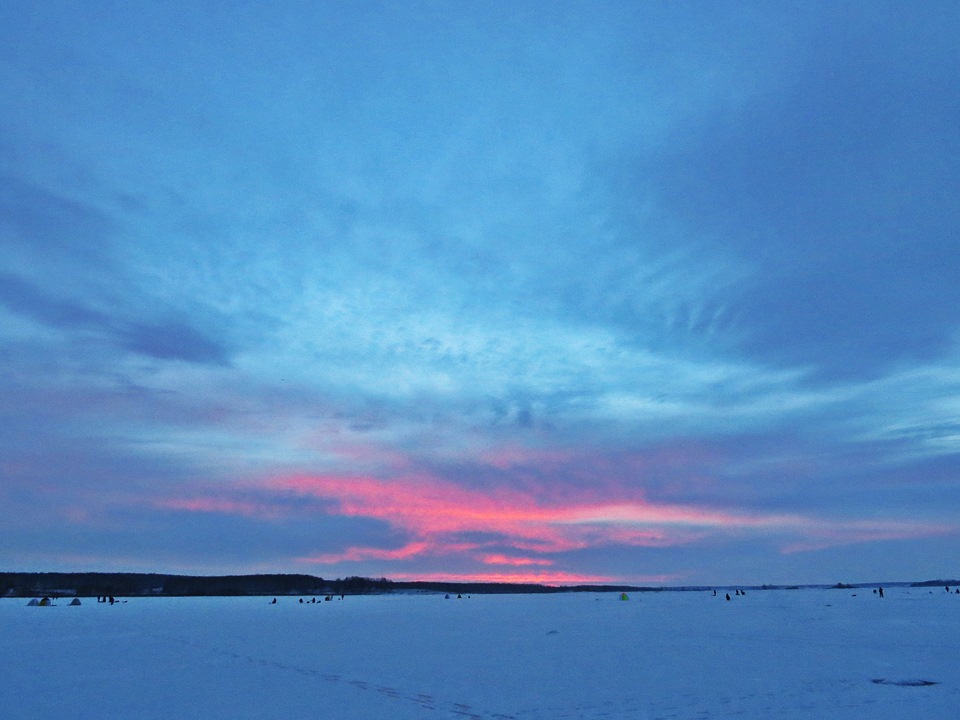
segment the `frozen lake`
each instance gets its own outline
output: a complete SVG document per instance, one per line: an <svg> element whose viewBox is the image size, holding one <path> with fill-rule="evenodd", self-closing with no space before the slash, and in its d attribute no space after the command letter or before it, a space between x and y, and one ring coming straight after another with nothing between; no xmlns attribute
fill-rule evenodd
<svg viewBox="0 0 960 720"><path fill-rule="evenodd" d="M27 607L27 599L0 599L0 714L21 720L133 718L354 718L363 720L421 718L552 720L563 718L951 718L960 706L960 597L942 589L889 588L883 600L869 590L752 591L728 602L709 593L677 592L633 594L625 603L614 594L475 596L445 600L442 595L400 595L357 597L301 605L296 598L208 598L134 598L112 607L84 598L82 606Z"/></svg>

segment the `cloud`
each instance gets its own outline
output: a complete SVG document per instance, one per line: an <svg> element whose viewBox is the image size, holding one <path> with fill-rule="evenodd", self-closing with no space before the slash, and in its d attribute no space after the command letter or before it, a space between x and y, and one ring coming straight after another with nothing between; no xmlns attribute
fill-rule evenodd
<svg viewBox="0 0 960 720"><path fill-rule="evenodd" d="M81 278L68 276L77 263L86 265L89 272L102 273L115 266L110 251L117 227L113 220L93 205L18 177L14 174L1 174L0 179L0 229L4 231L5 243L2 256L21 272L34 272L40 270L48 276L54 272L63 282L76 285Z"/></svg>
<svg viewBox="0 0 960 720"><path fill-rule="evenodd" d="M0 303L10 311L56 328L66 328L83 329L108 327L110 323L106 316L80 303L54 297L44 292L36 285L14 274L0 272Z"/></svg>
<svg viewBox="0 0 960 720"><path fill-rule="evenodd" d="M212 337L185 323L177 321L168 321L159 323L134 322L121 329L120 333L125 347L140 354L163 360L180 360L203 364L228 365L228 350L221 341Z"/></svg>
<svg viewBox="0 0 960 720"><path fill-rule="evenodd" d="M744 269L742 281L725 292L725 305L742 354L768 365L809 368L820 380L871 379L907 363L930 362L949 349L957 327L955 312L960 290L949 279L960 274L960 261L951 241L959 216L945 189L960 180L954 158L960 147L956 105L949 91L960 79L949 33L928 19L940 13L908 15L876 8L832 6L778 27L773 13L759 13L753 18L770 24L765 38L780 38L784 49L762 63L740 66L754 93L737 96L734 107L717 107L687 120L676 140L637 160L629 185L654 188L656 206L702 243L706 252L723 254ZM735 60L748 60L750 46L734 42L728 47ZM735 66L729 57L715 58L726 67ZM816 35L816 43L801 40Z"/></svg>
<svg viewBox="0 0 960 720"><path fill-rule="evenodd" d="M926 538L960 533L960 526L947 522L820 517L790 513L767 513L713 509L709 507L648 502L638 497L637 488L621 488L618 498L606 499L581 487L579 499L565 494L554 497L548 485L526 492L508 486L483 490L466 488L439 478L420 475L380 480L368 477L302 476L278 478L258 487L258 504L199 497L167 500L162 504L170 509L247 515L253 513L268 519L289 511L290 496L316 499L322 504L297 510L333 516L376 519L409 540L398 547L351 546L341 551L323 552L299 557L296 562L332 566L349 562L379 561L401 573L404 562L440 557L453 558L455 567L475 566L480 577L486 564L518 567L547 566L562 574L573 553L600 548L628 547L665 548L702 544L719 538L762 537L788 554L880 540Z"/></svg>
<svg viewBox="0 0 960 720"><path fill-rule="evenodd" d="M99 311L81 302L57 297L34 284L16 275L0 272L0 304L12 312L50 327L72 333L90 332L108 338L118 345L140 355L163 360L178 360L202 364L225 365L228 361L227 349L220 341L208 336L185 322L172 320L155 323L129 320Z"/></svg>
<svg viewBox="0 0 960 720"><path fill-rule="evenodd" d="M399 581L444 582L523 583L555 585L602 584L623 582L622 578L606 575L556 571L532 571L518 572L483 572L467 573L445 572L430 572L410 574L401 572L391 574L390 579ZM629 582L648 582L665 583L676 576L660 575L658 576L635 576Z"/></svg>
<svg viewBox="0 0 960 720"><path fill-rule="evenodd" d="M344 562L356 562L370 559L381 560L404 560L422 554L430 549L430 544L422 541L408 544L400 548L390 549L367 547L350 547L339 553L329 553L313 556L297 558L295 562L325 565L332 565Z"/></svg>
<svg viewBox="0 0 960 720"><path fill-rule="evenodd" d="M153 538L192 536L205 554L195 564L275 562L348 572L551 572L550 577L703 574L775 566L815 576L832 560L890 554L901 569L951 554L914 550L947 547L957 508L956 475L960 413L957 228L958 64L948 3L927 11L820 4L736 10L603 3L554 11L465 9L456 20L416 9L322 11L249 7L224 13L130 2L106 18L8 2L0 12L15 32L0 54L0 79L14 90L0 109L0 446L3 456L0 556L52 517L67 523L88 551L105 532L115 557L190 565L187 553ZM56 550L59 533L47 533L43 547Z"/></svg>
<svg viewBox="0 0 960 720"><path fill-rule="evenodd" d="M504 565L517 567L538 566L550 566L554 564L554 561L546 558L537 558L513 556L509 556L502 554L491 553L480 555L479 560L486 565Z"/></svg>

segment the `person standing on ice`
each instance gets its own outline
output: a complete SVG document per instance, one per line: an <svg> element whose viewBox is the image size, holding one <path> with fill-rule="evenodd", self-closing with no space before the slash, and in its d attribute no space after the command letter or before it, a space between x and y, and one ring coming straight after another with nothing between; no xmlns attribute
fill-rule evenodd
<svg viewBox="0 0 960 720"><path fill-rule="evenodd" d="M884 591L882 587L879 587L879 597L882 598L884 597Z"/></svg>

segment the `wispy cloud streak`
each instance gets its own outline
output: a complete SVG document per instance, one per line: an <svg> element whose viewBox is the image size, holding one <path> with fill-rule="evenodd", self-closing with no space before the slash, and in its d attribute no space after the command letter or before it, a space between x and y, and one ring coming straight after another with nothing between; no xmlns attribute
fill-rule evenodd
<svg viewBox="0 0 960 720"><path fill-rule="evenodd" d="M446 557L477 566L476 577L486 576L481 566L556 567L557 577L568 571L560 567L564 554L601 548L624 547L666 548L695 545L725 537L764 538L788 554L872 541L947 536L960 532L956 524L924 521L840 519L796 514L722 511L708 507L647 502L636 497L636 491L624 488L622 500L601 502L552 495L548 486L531 493L506 487L488 491L467 488L423 474L386 480L349 476L296 476L270 480L257 491L262 499L255 503L204 497L165 500L161 505L172 510L250 515L274 519L292 511L289 497L305 497L320 502L306 512L381 521L410 540L400 547L352 546L338 552L323 552L297 558L297 562L322 566L365 561L381 561L381 566L403 574L403 563L416 559Z"/></svg>

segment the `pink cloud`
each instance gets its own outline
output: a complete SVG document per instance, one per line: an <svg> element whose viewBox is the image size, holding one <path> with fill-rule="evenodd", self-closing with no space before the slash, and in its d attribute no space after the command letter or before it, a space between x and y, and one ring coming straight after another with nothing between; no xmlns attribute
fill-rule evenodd
<svg viewBox="0 0 960 720"><path fill-rule="evenodd" d="M557 552L587 547L586 538L590 533L572 523L564 523L565 508L543 505L528 493L502 488L485 492L467 489L426 476L416 476L390 481L382 481L369 478L335 477L301 477L281 479L272 484L275 490L287 491L332 501L332 514L380 519L419 538L443 538L448 541L466 533L481 533L497 535L538 548L539 552Z"/></svg>
<svg viewBox="0 0 960 720"><path fill-rule="evenodd" d="M527 583L553 585L602 584L619 583L655 584L660 585L677 581L681 577L674 574L640 575L626 578L602 575L579 573L556 570L543 571L519 572L433 573L394 573L390 576L396 580L403 580L433 582L478 582L501 583Z"/></svg>
<svg viewBox="0 0 960 720"><path fill-rule="evenodd" d="M549 487L540 487L536 493L507 488L484 490L469 489L425 475L414 475L387 481L367 477L301 476L278 479L269 484L272 490L323 499L327 503L331 514L379 519L431 545L434 552L468 534L483 533L501 538L499 543L527 553L552 554L606 545L662 547L694 542L717 530L768 526L779 521L778 517L741 516L692 507L653 504L634 497L620 503L595 503L589 497L578 500L567 495L552 499Z"/></svg>
<svg viewBox="0 0 960 720"><path fill-rule="evenodd" d="M574 494L568 486L559 491L547 484L475 489L461 486L426 473L411 473L386 480L369 476L303 475L276 478L244 489L239 499L209 494L193 497L158 500L156 506L182 511L223 513L277 519L294 512L317 512L337 516L376 519L405 534L410 541L399 549L353 546L338 552L321 552L299 558L299 562L317 564L374 561L398 563L442 555L489 566L554 568L562 553L598 547L669 547L699 542L718 535L762 535L783 540L782 552L791 553L859 542L919 537L958 531L955 527L937 526L922 523L819 519L793 514L726 511L689 505L648 502L636 488L593 487ZM469 577L528 578L540 582L601 582L584 576L565 578L561 569L536 571L473 574Z"/></svg>
<svg viewBox="0 0 960 720"><path fill-rule="evenodd" d="M391 577L396 580L405 580L431 582L478 582L501 583L529 583L553 585L596 584L619 582L621 578L615 578L611 576L584 574L561 571L535 571L533 572L511 572L441 573L392 573Z"/></svg>
<svg viewBox="0 0 960 720"><path fill-rule="evenodd" d="M505 565L518 567L527 566L550 566L554 564L552 560L540 558L518 557L513 557L501 554L486 554L477 557L482 563L490 565Z"/></svg>

